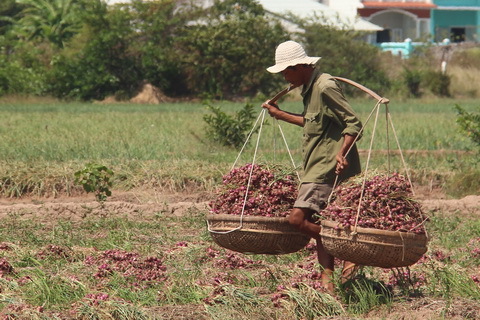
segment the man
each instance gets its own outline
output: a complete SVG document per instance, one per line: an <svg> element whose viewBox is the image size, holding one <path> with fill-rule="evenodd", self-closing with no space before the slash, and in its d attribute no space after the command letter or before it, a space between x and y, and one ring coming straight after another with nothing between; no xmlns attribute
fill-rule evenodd
<svg viewBox="0 0 480 320"><path fill-rule="evenodd" d="M345 98L341 89L336 81L331 75L321 72L318 65L319 57L308 57L300 43L292 41L286 41L278 46L275 53L275 65L266 69L272 73L282 73L285 79L293 86L303 86L302 91L304 110L302 114L291 113L280 109L276 104L267 101L261 106L267 109L271 116L280 120L303 127L303 173L301 178L298 197L289 216L289 223L301 231L316 239L318 261L323 268L322 277L322 284L328 292L333 293L334 287L332 279L334 268L334 257L325 252L320 235L321 227L313 222L312 217L315 213L319 213L326 205L337 175L340 182L361 172L360 162L357 150L354 144L356 137L360 132L362 125ZM342 273L342 281L346 280L353 273L356 266L352 263L345 261Z"/></svg>

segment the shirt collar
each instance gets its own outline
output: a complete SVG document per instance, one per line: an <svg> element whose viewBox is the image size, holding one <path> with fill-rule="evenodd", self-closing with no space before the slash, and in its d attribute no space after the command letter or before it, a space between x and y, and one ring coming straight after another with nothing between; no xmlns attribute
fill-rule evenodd
<svg viewBox="0 0 480 320"><path fill-rule="evenodd" d="M303 86L302 93L301 92L302 97L305 97L310 90L312 86L315 81L319 76L321 73L319 66L318 68L318 63L317 63L314 68L314 70L312 73L312 75L309 81L306 85Z"/></svg>

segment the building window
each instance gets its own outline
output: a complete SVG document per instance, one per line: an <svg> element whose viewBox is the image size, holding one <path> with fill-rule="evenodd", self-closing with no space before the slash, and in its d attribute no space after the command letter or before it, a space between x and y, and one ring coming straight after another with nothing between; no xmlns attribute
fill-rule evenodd
<svg viewBox="0 0 480 320"><path fill-rule="evenodd" d="M465 36L466 34L466 29L464 28L460 28L456 27L458 28L451 28L451 41L454 42L464 42L466 38Z"/></svg>
<svg viewBox="0 0 480 320"><path fill-rule="evenodd" d="M390 42L391 40L390 31L391 33L390 29L383 29L385 30L377 31L376 36L377 34L376 41L377 43Z"/></svg>
<svg viewBox="0 0 480 320"><path fill-rule="evenodd" d="M393 42L400 42L404 41L403 36L403 30L400 28L395 28L393 29L392 30L392 38Z"/></svg>

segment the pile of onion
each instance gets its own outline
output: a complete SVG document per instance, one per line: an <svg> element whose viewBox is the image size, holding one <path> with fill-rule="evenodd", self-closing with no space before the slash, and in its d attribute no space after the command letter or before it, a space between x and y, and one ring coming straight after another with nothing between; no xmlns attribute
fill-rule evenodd
<svg viewBox="0 0 480 320"><path fill-rule="evenodd" d="M229 214L238 215L242 214L247 215L273 217L283 217L287 216L292 208L297 196L297 191L298 181L294 175L287 173L280 167L270 167L266 165L248 164L234 169L224 176L222 185L217 189L214 196L214 200L210 202L211 212L217 214Z"/></svg>
<svg viewBox="0 0 480 320"><path fill-rule="evenodd" d="M333 199L323 211L319 213L319 220L328 220L337 222L344 227L356 226L366 228L373 228L383 230L413 232L419 234L425 233L424 224L427 218L422 211L421 205L413 197L411 186L407 179L398 173L394 173L389 175L383 174L379 174L365 180L357 178L347 181L336 188L334 194Z"/></svg>

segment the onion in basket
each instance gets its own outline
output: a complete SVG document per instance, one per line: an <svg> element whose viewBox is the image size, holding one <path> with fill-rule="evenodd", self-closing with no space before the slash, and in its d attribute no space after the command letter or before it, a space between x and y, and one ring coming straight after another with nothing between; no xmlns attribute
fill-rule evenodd
<svg viewBox="0 0 480 320"><path fill-rule="evenodd" d="M234 169L224 176L222 185L216 190L214 200L210 202L211 213L240 215L241 214L248 215L272 217L283 217L287 216L292 208L297 196L297 189L298 181L295 175L287 173L278 166L272 166L252 164L247 164L243 166ZM245 201L246 190L248 186L248 194ZM250 171L252 171L252 175L249 183Z"/></svg>
<svg viewBox="0 0 480 320"><path fill-rule="evenodd" d="M358 220L356 224L359 227L393 231L407 231L419 234L425 233L424 224L427 218L422 211L421 205L413 198L411 187L407 179L403 176L397 173L389 174L377 174L365 181L364 191L358 212L363 183L363 178L356 177L340 185L335 189L334 198L331 202L319 215L319 220L329 220L338 222L344 227L355 226L355 221L358 213Z"/></svg>

